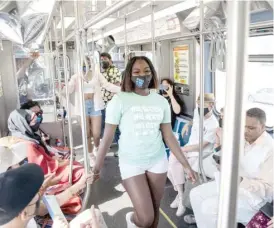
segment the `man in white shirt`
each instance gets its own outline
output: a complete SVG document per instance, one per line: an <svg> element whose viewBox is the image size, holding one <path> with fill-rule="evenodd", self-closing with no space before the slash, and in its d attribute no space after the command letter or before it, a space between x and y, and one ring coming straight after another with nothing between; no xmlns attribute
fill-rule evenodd
<svg viewBox="0 0 274 228"><path fill-rule="evenodd" d="M248 110L246 114L245 135L245 147L243 152L240 156L240 172L241 182L239 186L238 198L237 219L237 223L247 224L263 205L273 200L273 154L274 150L273 145L273 140L269 134L265 130L266 116L264 111L258 108L253 108ZM218 210L218 200L219 194L218 190L220 182L214 181L199 186L193 189L190 194L190 199L198 228L214 228L217 226Z"/></svg>
<svg viewBox="0 0 274 228"><path fill-rule="evenodd" d="M203 141L203 156L206 156L212 153L215 140L216 129L218 128L219 124L213 113L213 110L215 101L214 94L208 93L204 95L204 118ZM178 194L175 199L170 206L172 208L178 208L176 215L180 216L184 214L185 208L183 205L183 185L185 182L184 170L182 166L171 152L169 160L168 176ZM194 112L193 124L190 135L189 142L185 146L181 148L182 151L188 159L189 163L194 171L198 172L199 154L199 140L200 122L199 118L200 108L199 106L200 102L200 98L199 96L197 102L198 108ZM213 163L212 164L213 168L217 170Z"/></svg>

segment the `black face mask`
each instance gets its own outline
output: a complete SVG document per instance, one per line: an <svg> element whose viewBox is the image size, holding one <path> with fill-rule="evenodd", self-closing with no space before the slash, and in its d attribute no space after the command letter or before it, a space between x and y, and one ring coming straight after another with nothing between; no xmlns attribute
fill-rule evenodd
<svg viewBox="0 0 274 228"><path fill-rule="evenodd" d="M109 63L108 61L103 61L101 62L102 66L103 69L108 69L110 64Z"/></svg>
<svg viewBox="0 0 274 228"><path fill-rule="evenodd" d="M142 89L146 89L148 88L152 78L152 75L146 75L144 76L133 76L131 77L131 81L134 83L137 88Z"/></svg>
<svg viewBox="0 0 274 228"><path fill-rule="evenodd" d="M223 126L223 119L221 118L219 118L219 127L222 128Z"/></svg>
<svg viewBox="0 0 274 228"><path fill-rule="evenodd" d="M210 112L208 108L204 108L204 116L208 114ZM200 116L200 108L198 106L198 112Z"/></svg>

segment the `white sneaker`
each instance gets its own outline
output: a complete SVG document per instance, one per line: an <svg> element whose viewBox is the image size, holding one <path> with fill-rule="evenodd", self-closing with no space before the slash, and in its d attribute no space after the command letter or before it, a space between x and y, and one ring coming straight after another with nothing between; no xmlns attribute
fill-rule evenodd
<svg viewBox="0 0 274 228"><path fill-rule="evenodd" d="M180 199L178 207L176 214L177 217L180 217L181 216L185 213L186 209L183 205L182 201Z"/></svg>
<svg viewBox="0 0 274 228"><path fill-rule="evenodd" d="M94 167L96 159L96 158L92 153L89 157L90 165L90 167Z"/></svg>
<svg viewBox="0 0 274 228"><path fill-rule="evenodd" d="M137 227L131 220L134 213L135 212L130 212L126 214L126 216L127 228L137 228Z"/></svg>
<svg viewBox="0 0 274 228"><path fill-rule="evenodd" d="M170 204L170 207L174 209L178 208L179 204L179 195L177 195L173 202Z"/></svg>

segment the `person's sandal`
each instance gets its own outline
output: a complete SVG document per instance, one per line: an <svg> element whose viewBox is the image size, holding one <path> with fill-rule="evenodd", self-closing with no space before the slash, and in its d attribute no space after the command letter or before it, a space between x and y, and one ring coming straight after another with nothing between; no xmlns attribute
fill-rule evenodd
<svg viewBox="0 0 274 228"><path fill-rule="evenodd" d="M188 215L184 216L184 219L185 223L190 224L188 225L196 224L196 222L195 218L193 214Z"/></svg>

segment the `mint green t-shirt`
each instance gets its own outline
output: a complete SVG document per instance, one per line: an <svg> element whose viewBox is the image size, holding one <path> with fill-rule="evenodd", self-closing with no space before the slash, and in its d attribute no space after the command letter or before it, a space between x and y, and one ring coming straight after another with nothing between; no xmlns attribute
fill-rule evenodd
<svg viewBox="0 0 274 228"><path fill-rule="evenodd" d="M106 111L106 123L114 125L119 125L119 129L121 133L119 141L119 160L124 163L139 166L139 167L152 165L162 159L166 156L162 135L160 129L160 125L164 123L171 123L171 114L170 107L167 100L159 94L152 92L147 96L141 96L135 93L121 92L114 96L112 100L108 103Z"/></svg>

